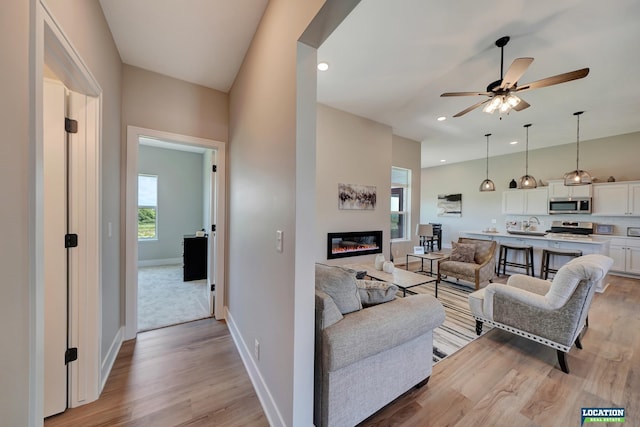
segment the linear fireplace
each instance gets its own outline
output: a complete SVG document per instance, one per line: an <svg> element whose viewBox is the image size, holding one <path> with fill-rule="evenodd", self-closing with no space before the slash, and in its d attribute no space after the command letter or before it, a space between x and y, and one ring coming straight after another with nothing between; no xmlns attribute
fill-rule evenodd
<svg viewBox="0 0 640 427"><path fill-rule="evenodd" d="M342 232L328 233L327 242L327 258L331 259L349 257L369 254L382 253L382 231L364 231L362 232Z"/></svg>

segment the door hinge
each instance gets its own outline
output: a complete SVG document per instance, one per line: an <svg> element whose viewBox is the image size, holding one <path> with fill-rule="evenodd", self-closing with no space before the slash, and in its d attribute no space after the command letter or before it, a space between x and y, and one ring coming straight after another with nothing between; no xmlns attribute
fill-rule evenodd
<svg viewBox="0 0 640 427"><path fill-rule="evenodd" d="M212 165L212 172L217 172L217 165Z"/></svg>
<svg viewBox="0 0 640 427"><path fill-rule="evenodd" d="M70 348L65 351L65 365L77 360L78 358L78 349L76 348Z"/></svg>
<svg viewBox="0 0 640 427"><path fill-rule="evenodd" d="M65 237L65 248L77 247L78 245L78 235L76 234L66 234Z"/></svg>
<svg viewBox="0 0 640 427"><path fill-rule="evenodd" d="M214 224L212 224L211 229L212 232L215 232L216 230L216 225Z"/></svg>
<svg viewBox="0 0 640 427"><path fill-rule="evenodd" d="M78 121L69 118L65 118L65 131L69 133L77 133L78 131Z"/></svg>
<svg viewBox="0 0 640 427"><path fill-rule="evenodd" d="M211 284L211 290L212 292L215 291L215 284Z"/></svg>

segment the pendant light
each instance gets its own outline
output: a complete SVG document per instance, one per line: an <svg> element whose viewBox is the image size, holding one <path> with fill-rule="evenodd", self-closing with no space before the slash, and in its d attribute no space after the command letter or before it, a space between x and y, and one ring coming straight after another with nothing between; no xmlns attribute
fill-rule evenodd
<svg viewBox="0 0 640 427"><path fill-rule="evenodd" d="M486 134L485 136L487 140L486 149L486 178L481 184L479 189L481 192L494 191L495 191L495 186L494 182L489 179L488 174L489 168L488 164L489 152L489 136L491 136L491 134Z"/></svg>
<svg viewBox="0 0 640 427"><path fill-rule="evenodd" d="M584 112L582 111L577 112L573 113L577 118L577 143L576 166L576 170L569 172L564 175L564 186L570 186L587 185L592 183L592 179L589 173L579 168L579 121L580 115Z"/></svg>
<svg viewBox="0 0 640 427"><path fill-rule="evenodd" d="M526 129L526 164L525 175L520 178L520 188L525 189L533 189L537 187L537 183L536 179L532 176L528 174L528 134L529 128L532 124L525 124L524 126Z"/></svg>

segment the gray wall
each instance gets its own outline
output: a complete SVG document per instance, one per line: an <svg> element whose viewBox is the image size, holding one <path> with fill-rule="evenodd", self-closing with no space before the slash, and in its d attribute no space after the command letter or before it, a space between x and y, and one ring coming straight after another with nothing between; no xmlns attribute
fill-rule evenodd
<svg viewBox="0 0 640 427"><path fill-rule="evenodd" d="M324 0L271 0L268 5L230 93L230 121L228 221L229 232L228 305L230 317L234 321L243 342L253 348L254 338L261 341L260 359L256 364L285 425L311 425L312 390L306 389L296 395L294 391L294 371L299 361L313 363L313 344L297 348L294 344L296 306L294 302L296 293L294 280L296 259L294 242L296 221L295 201L296 181L296 41L322 4ZM278 253L275 249L276 230L284 231L284 252ZM310 320L308 333L312 334L313 301L311 291L307 303ZM260 256L247 257L260 247ZM302 401L302 405L293 405L297 399ZM307 376L312 380L312 372L306 372ZM310 276L309 289L313 286Z"/></svg>
<svg viewBox="0 0 640 427"><path fill-rule="evenodd" d="M0 414L2 414L2 422L14 426L27 426L29 417L29 356L33 350L30 346L30 336L35 325L30 324L30 303L35 297L30 292L30 271L29 220L32 213L30 183L33 177L29 154L31 133L30 128L30 113L33 108L29 90L29 2L15 0L3 3L0 15L0 28L2 32L0 39L0 69L3 77L5 91L0 103L0 128L4 131L0 147L0 193L4 201L0 205L0 230L2 237L0 257L0 322L3 326L1 337L3 343L11 346L11 351L0 351Z"/></svg>
<svg viewBox="0 0 640 427"><path fill-rule="evenodd" d="M138 260L162 260L182 257L182 243L184 234L194 234L196 230L203 228L203 154L194 153L140 145L139 151L138 174L158 175L158 197L157 240L139 240L138 247Z"/></svg>
<svg viewBox="0 0 640 427"><path fill-rule="evenodd" d="M418 240L414 234L415 227L420 217L420 142L393 135L390 127L322 104L317 104L316 186L317 192L316 210L317 214L316 261L327 262L326 254L327 232L383 230L383 251L386 259L390 259L390 186L392 165L412 170L411 195L411 219L409 241L403 242L394 242L392 246L394 263L405 263L405 253L412 251ZM372 211L344 210L338 209L337 195L338 183L373 185L377 187L377 207ZM373 262L375 255L362 256L335 259L328 262L335 265L358 262Z"/></svg>
<svg viewBox="0 0 640 427"><path fill-rule="evenodd" d="M320 104L317 105L316 186L317 190L316 212L317 210L316 261L327 262L327 233L378 230L383 230L383 252L389 260L390 202L390 182L392 162L392 136L391 127ZM339 210L338 205L338 183L375 186L377 193L377 203L374 210ZM373 262L375 255L360 256L331 260L330 264L341 264L357 262Z"/></svg>
<svg viewBox="0 0 640 427"><path fill-rule="evenodd" d="M229 116L228 94L219 91L183 81L125 64L123 68L122 88L122 116L123 120L122 139L126 142L126 126L135 126L224 142L228 142L228 124Z"/></svg>
<svg viewBox="0 0 640 427"><path fill-rule="evenodd" d="M496 192L479 192L479 185L485 177L485 160L478 160L422 169L421 210L421 221L441 222L443 226L443 242L448 246L457 239L461 231L480 230L491 226L491 219L496 219L498 228L504 230L506 221L519 218L501 215L502 192L507 189L512 178L518 181L525 171L525 156L525 152L489 158L489 176L496 185ZM588 171L601 182L605 182L609 176L613 176L619 181L640 180L640 171L637 160L640 156L640 132L612 137L580 142L580 168ZM546 184L549 179L561 179L566 172L575 169L575 161L576 143L529 151L529 173ZM462 193L462 217L436 217L437 195L441 193ZM560 216L556 215L537 216L547 226L554 220L564 219L626 224L637 220L579 215Z"/></svg>
<svg viewBox="0 0 640 427"><path fill-rule="evenodd" d="M35 171L29 157L35 129L31 120L35 115L34 94L30 92L30 38L35 35L30 19L36 1L13 0L3 3L0 24L1 71L5 85L5 95L0 103L0 126L3 130L3 141L0 145L0 195L9 202L0 204L1 231L3 238L0 266L2 273L0 292L0 321L4 326L1 338L4 343L11 343L12 351L0 351L0 410L3 425L28 426L30 416L28 409L30 375L37 375L37 371L30 370L29 361L35 351L30 345L36 326L30 323L30 312L43 308L30 305L36 300L30 289L30 269L34 262L35 248L29 246L28 235L38 230L29 230L28 225L35 212L36 199L31 186L35 177ZM102 233L102 345L104 357L120 326L120 304L121 290L119 278L120 260L119 230L120 198L120 88L121 62L97 1L71 0L48 0L47 4L63 28L69 39L93 73L103 90L102 109L103 120L102 131L102 219L104 226ZM110 221L113 226L113 238L107 238L106 228Z"/></svg>

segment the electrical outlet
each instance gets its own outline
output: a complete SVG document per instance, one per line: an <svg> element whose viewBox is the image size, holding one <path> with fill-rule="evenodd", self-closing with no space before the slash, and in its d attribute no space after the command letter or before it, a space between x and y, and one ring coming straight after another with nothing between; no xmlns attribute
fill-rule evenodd
<svg viewBox="0 0 640 427"><path fill-rule="evenodd" d="M496 219L492 219L491 222L492 224L496 224L497 222L497 220Z"/></svg>
<svg viewBox="0 0 640 427"><path fill-rule="evenodd" d="M256 360L257 361L258 361L260 357L260 344L258 340L259 339L255 339L254 346L254 356Z"/></svg>

